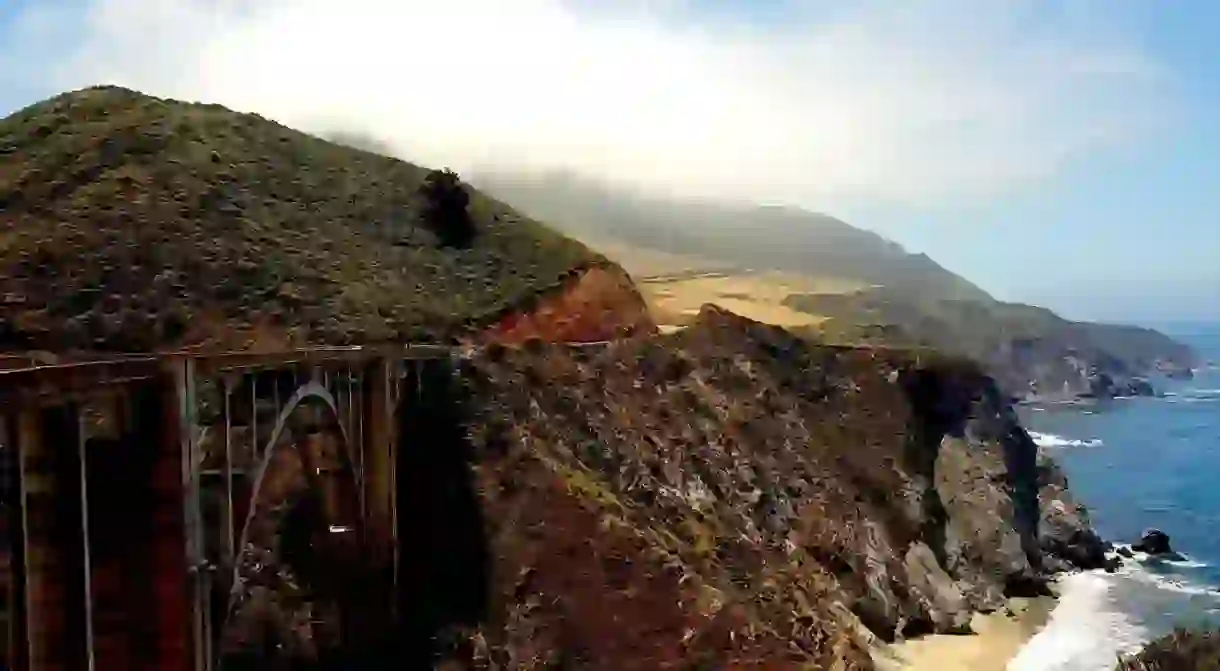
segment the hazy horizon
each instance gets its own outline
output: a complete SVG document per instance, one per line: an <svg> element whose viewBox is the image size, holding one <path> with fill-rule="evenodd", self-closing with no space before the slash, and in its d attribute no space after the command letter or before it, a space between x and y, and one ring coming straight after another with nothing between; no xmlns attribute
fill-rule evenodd
<svg viewBox="0 0 1220 671"><path fill-rule="evenodd" d="M906 4L721 0L640 0L608 6L583 0L451 0L445 4L416 0L159 0L17 0L0 7L0 110L12 111L63 90L110 82L158 95L225 104L315 132L345 127L386 141L396 154L427 165L562 169L667 195L800 206L880 233L966 277L1001 299L1042 304L1073 318L1148 323L1176 319L1220 319L1220 228L1207 220L1219 205L1205 177L1220 166L1220 94L1210 28L1220 27L1220 7L1156 11L1133 0L1106 2L933 0Z"/></svg>

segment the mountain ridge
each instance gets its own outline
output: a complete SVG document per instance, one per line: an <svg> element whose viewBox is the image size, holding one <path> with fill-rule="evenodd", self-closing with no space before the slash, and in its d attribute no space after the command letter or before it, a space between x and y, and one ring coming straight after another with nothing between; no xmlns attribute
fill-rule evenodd
<svg viewBox="0 0 1220 671"><path fill-rule="evenodd" d="M859 290L830 293L793 293L782 305L827 319L820 326L799 329L810 336L841 341L900 346L929 346L974 358L986 363L1012 394L1117 394L1148 389L1137 379L1164 370L1183 374L1198 362L1190 348L1154 330L1135 326L1072 321L1042 307L998 301L979 287L939 265L925 253L914 254L874 232L858 228L828 215L785 206L723 205L639 195L567 173L534 174L489 171L473 177L488 190L542 219L559 222L569 234L623 242L641 248L693 255L731 263L746 271L779 270L855 281L863 286Z"/></svg>
<svg viewBox="0 0 1220 671"><path fill-rule="evenodd" d="M489 191L511 199L523 210L547 220L560 221L570 235L613 233L615 239L642 247L733 261L745 268L808 272L852 278L867 284L895 284L912 292L931 291L943 296L977 300L993 300L986 292L961 277L947 271L924 253L910 254L902 246L874 232L857 228L833 216L784 205L721 204L637 194L563 172L543 175L475 171L470 179Z"/></svg>

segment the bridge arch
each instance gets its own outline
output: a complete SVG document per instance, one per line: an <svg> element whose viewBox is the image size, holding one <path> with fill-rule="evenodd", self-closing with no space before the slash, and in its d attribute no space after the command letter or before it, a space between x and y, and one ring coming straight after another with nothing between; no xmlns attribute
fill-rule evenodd
<svg viewBox="0 0 1220 671"><path fill-rule="evenodd" d="M270 468L284 433L290 427L289 423L298 409L305 404L313 402L323 404L328 416L329 423L338 433L343 445L344 467L350 469L352 463L350 442L345 428L339 420L338 406L334 397L326 387L316 381L311 381L298 388L285 403L278 416L272 433L260 454L250 495L250 502L245 519L241 525L241 530L236 547L239 552L246 546L251 522L259 510L258 504L264 481ZM234 568L236 580L236 572L240 564L236 564Z"/></svg>
<svg viewBox="0 0 1220 671"><path fill-rule="evenodd" d="M350 583L351 576L361 574L364 521L361 516L359 475L353 466L355 448L340 418L339 406L331 392L315 379L299 387L283 406L268 440L257 460L247 511L238 536L227 608L220 634L224 668L243 668L242 659L257 667L271 649L299 659L320 661L342 649L351 627L349 599L358 595Z"/></svg>

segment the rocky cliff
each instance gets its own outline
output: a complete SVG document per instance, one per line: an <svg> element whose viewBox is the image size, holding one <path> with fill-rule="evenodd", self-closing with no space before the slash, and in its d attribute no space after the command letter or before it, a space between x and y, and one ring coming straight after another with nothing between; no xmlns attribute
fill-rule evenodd
<svg viewBox="0 0 1220 671"><path fill-rule="evenodd" d="M1031 394L1046 397L1146 395L1154 391L1142 377L1160 371L1180 375L1198 363L1191 348L1149 328L1070 321L1046 309L1012 302L950 300L931 294L913 295L905 289L884 287L848 294L810 294L789 296L783 303L793 309L827 317L816 329L816 336L830 340L879 345L928 347L980 361L1007 393L1024 397Z"/></svg>
<svg viewBox="0 0 1220 671"><path fill-rule="evenodd" d="M614 266L593 267L575 274L558 288L537 296L508 312L470 340L475 343L520 344L532 338L548 342L584 343L604 341L633 336L654 334L657 330L644 300L625 272Z"/></svg>
<svg viewBox="0 0 1220 671"><path fill-rule="evenodd" d="M997 609L1006 595L1040 593L1050 570L1070 565L1080 557L1047 537L1042 518L1066 496L1039 467L1036 449L990 378L965 361L892 351L814 346L783 331L710 308L686 331L582 351L541 345L492 349L461 365L458 376L468 453L471 498L478 520L482 582L464 616L430 614L444 668L785 668L870 669L869 641L965 629L971 611ZM456 506L428 501L439 478L419 476L413 501L433 532L462 526L446 521ZM417 558L403 573L422 586L448 584L461 552L453 551L442 566ZM1055 536L1088 537L1086 518L1060 516ZM426 446L412 458L428 460Z"/></svg>

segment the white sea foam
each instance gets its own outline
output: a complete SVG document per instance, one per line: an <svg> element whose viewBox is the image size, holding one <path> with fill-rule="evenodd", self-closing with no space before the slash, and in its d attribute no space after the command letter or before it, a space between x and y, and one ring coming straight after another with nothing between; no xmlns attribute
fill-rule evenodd
<svg viewBox="0 0 1220 671"><path fill-rule="evenodd" d="M1045 628L1034 636L1007 666L1008 671L1112 671L1117 656L1129 654L1141 648L1148 641L1148 632L1133 621L1115 604L1112 594L1115 577L1101 572L1086 572L1065 576L1060 582L1060 597Z"/></svg>
<svg viewBox="0 0 1220 671"><path fill-rule="evenodd" d="M1186 557L1183 561L1164 561L1137 551L1113 575L1100 570L1067 575L1060 580L1060 597L1046 627L1032 638L1008 666L1008 671L1112 671L1116 657L1135 653L1172 623L1168 621L1159 622L1156 632L1146 628L1131 610L1165 613L1177 611L1186 604L1200 604L1201 612L1210 613L1220 608L1215 605L1220 598L1220 591L1175 575L1165 575L1149 569L1149 565L1159 563L1178 568L1201 568L1209 565Z"/></svg>
<svg viewBox="0 0 1220 671"><path fill-rule="evenodd" d="M1160 560L1164 563L1179 569L1197 569L1206 568L1211 566L1209 563L1198 561L1186 555L1182 555L1183 559L1179 560Z"/></svg>
<svg viewBox="0 0 1220 671"><path fill-rule="evenodd" d="M1081 440L1065 438L1054 434L1031 431L1028 433L1038 447L1049 448L1090 447L1099 447L1103 445L1102 441L1098 439Z"/></svg>
<svg viewBox="0 0 1220 671"><path fill-rule="evenodd" d="M1199 396L1187 395L1168 398L1163 399L1165 403L1182 404L1213 403L1220 400L1220 396Z"/></svg>
<svg viewBox="0 0 1220 671"><path fill-rule="evenodd" d="M1183 561L1173 561L1163 560L1141 553L1135 553L1134 561L1126 563L1118 574L1135 582L1169 592L1190 596L1202 596L1207 595L1220 596L1220 592L1215 589L1195 583L1181 577L1172 575L1166 575L1148 570L1143 564L1159 563L1178 568L1200 568L1208 566L1208 564L1187 559Z"/></svg>

